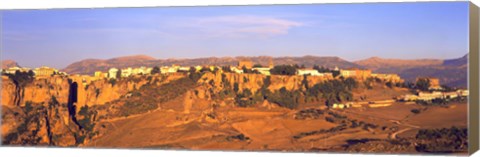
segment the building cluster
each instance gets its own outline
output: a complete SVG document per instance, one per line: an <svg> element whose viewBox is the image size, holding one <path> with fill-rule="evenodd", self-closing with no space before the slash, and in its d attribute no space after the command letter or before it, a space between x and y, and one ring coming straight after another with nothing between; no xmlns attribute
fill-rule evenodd
<svg viewBox="0 0 480 157"><path fill-rule="evenodd" d="M358 102L337 103L333 104L332 107L334 109L340 109L351 108L368 107L373 108L382 107L386 107L391 105L396 101L392 99L390 99L388 100L368 101Z"/></svg>
<svg viewBox="0 0 480 157"><path fill-rule="evenodd" d="M315 76L328 77L333 78L333 73L329 72L320 72L317 70L315 69L306 68L302 69L297 69L297 75L308 75Z"/></svg>
<svg viewBox="0 0 480 157"><path fill-rule="evenodd" d="M33 69L22 67L13 67L5 69L4 68L4 73L11 74L15 74L17 71L22 72L27 72L31 71L33 72L35 77L38 78L42 78L49 77L56 74L61 75L68 75L64 72L59 72L57 69L45 66L43 66Z"/></svg>
<svg viewBox="0 0 480 157"><path fill-rule="evenodd" d="M398 82L404 82L397 74L378 74L374 73L370 70L354 69L340 69L336 66L332 71L337 71L339 75L345 78L354 78L360 80L364 80L368 78L377 78L383 81ZM110 78L114 79L118 77L128 77L132 75L137 75L150 74L152 70L151 66L148 68L146 67L132 68L128 67L123 69L111 68L106 72L99 71L95 72L95 78ZM238 62L237 66L230 66L229 69L232 72L241 74L246 72L243 70L248 69L257 72L264 75L271 75L271 70L274 66L272 60L269 61L268 66L257 66L250 60L243 59ZM306 75L322 77L329 78L334 78L332 72L319 72L318 70L311 68L299 68L296 72L297 75ZM185 66L181 66L175 64L171 66L165 66L159 67L162 74L175 73L181 71L189 71L191 67ZM218 66L202 66L198 65L193 67L197 71L199 71L206 68L212 70L217 69L222 72L222 67Z"/></svg>
<svg viewBox="0 0 480 157"><path fill-rule="evenodd" d="M436 99L451 99L459 97L467 97L468 95L468 90L456 90L458 91L446 92L435 91L433 92L420 92L417 94L408 94L403 96L399 98L399 100L406 101L415 101L419 100L424 101L430 101Z"/></svg>
<svg viewBox="0 0 480 157"><path fill-rule="evenodd" d="M361 80L364 80L368 78L374 78L379 79L385 82L390 82L395 83L404 82L404 81L399 75L395 74L386 74L372 73L372 71L371 70L353 69L343 69L341 70L340 71L340 76L344 76L342 77L347 78L351 77L354 78Z"/></svg>
<svg viewBox="0 0 480 157"><path fill-rule="evenodd" d="M144 66L136 68L127 67L129 68L118 69L116 68L110 68L107 72L97 71L94 73L94 77L99 78L112 78L114 79L118 77L128 77L134 75L141 75L150 74L153 68L148 68Z"/></svg>
<svg viewBox="0 0 480 157"><path fill-rule="evenodd" d="M339 75L345 78L354 78L360 80L364 80L368 78L377 78L384 81L397 82L404 82L397 74L374 74L371 70L353 69L340 69L336 66L332 71L337 71ZM133 68L129 67L121 69L115 68L109 68L107 72L100 71L96 71L94 74L95 79L105 78L114 79L121 77L128 77L134 75L141 75L150 74L153 69L152 67L148 67L142 66L143 67ZM271 70L274 66L272 60L269 61L268 66L260 66L256 65L250 60L243 59L238 62L237 66L230 66L229 69L231 72L240 74L245 73L245 69L251 70L259 73L265 75L271 75ZM174 65L168 66L163 66L159 67L161 74L166 74L189 71L191 67L198 71L206 68L212 71L215 69L222 71L223 67L210 65L206 66L202 66L198 65L192 67L173 64ZM297 75L306 75L322 77L329 78L334 78L332 72L320 72L316 69L310 68L299 68L296 72Z"/></svg>

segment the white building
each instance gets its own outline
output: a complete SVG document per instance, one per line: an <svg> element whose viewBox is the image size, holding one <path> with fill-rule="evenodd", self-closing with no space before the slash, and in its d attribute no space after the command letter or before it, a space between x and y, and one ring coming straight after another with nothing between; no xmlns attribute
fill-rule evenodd
<svg viewBox="0 0 480 157"><path fill-rule="evenodd" d="M238 67L230 67L230 70L236 73L241 74L245 72L241 69L236 68Z"/></svg>
<svg viewBox="0 0 480 157"><path fill-rule="evenodd" d="M110 68L108 72L108 78L112 78L115 79L117 75L118 69L116 68Z"/></svg>
<svg viewBox="0 0 480 157"><path fill-rule="evenodd" d="M190 67L184 66L180 67L177 69L180 71L189 71L190 69Z"/></svg>
<svg viewBox="0 0 480 157"><path fill-rule="evenodd" d="M164 66L160 68L161 73L164 74L171 73L175 73L177 72L179 67L177 66L167 67L169 66Z"/></svg>
<svg viewBox="0 0 480 157"><path fill-rule="evenodd" d="M333 77L333 74L331 72L327 72L323 73L318 72L318 70L314 69L298 69L297 71L297 75L305 75L318 76L329 77Z"/></svg>
<svg viewBox="0 0 480 157"><path fill-rule="evenodd" d="M27 72L31 69L29 68L14 67L10 67L12 68L5 69L5 73L11 74L15 74L17 70L18 71L23 72Z"/></svg>
<svg viewBox="0 0 480 157"><path fill-rule="evenodd" d="M319 70L313 69L297 69L297 75L309 75L314 76L318 76L321 74L317 71Z"/></svg>
<svg viewBox="0 0 480 157"><path fill-rule="evenodd" d="M132 69L132 75L143 75L151 73L147 70L149 69L144 66L140 66L142 67Z"/></svg>
<svg viewBox="0 0 480 157"><path fill-rule="evenodd" d="M257 68L252 68L252 70L257 71L262 74L265 75L271 75L270 70L272 69L268 67L259 67Z"/></svg>
<svg viewBox="0 0 480 157"><path fill-rule="evenodd" d="M132 68L130 67L122 69L121 70L121 77L128 77L132 75Z"/></svg>
<svg viewBox="0 0 480 157"><path fill-rule="evenodd" d="M469 96L469 91L467 90L457 90L457 93L461 96L466 96L464 97Z"/></svg>

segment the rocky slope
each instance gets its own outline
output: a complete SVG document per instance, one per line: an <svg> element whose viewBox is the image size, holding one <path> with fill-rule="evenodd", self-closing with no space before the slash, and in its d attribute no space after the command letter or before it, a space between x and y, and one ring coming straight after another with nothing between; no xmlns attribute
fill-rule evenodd
<svg viewBox="0 0 480 157"><path fill-rule="evenodd" d="M2 76L2 132L1 136L4 144L21 145L43 145L66 146L75 146L81 144L90 138L97 135L92 131L97 115L102 110L88 110L88 107L100 106L123 97L132 90L137 90L147 83L151 83L159 78L164 76L146 76L125 78L116 81L100 80L94 81L89 84L85 84L75 78L70 78L63 76L55 76L44 79L35 79L22 86L17 85L14 80L6 76Z"/></svg>
<svg viewBox="0 0 480 157"><path fill-rule="evenodd" d="M79 143L78 138L80 136L84 136L85 132L82 132L79 126L73 120L69 114L69 110L66 104L60 104L54 97L45 102L39 103L35 103L29 102L24 105L26 106L2 106L2 131L1 135L2 139L2 144L15 145L56 146L75 146Z"/></svg>

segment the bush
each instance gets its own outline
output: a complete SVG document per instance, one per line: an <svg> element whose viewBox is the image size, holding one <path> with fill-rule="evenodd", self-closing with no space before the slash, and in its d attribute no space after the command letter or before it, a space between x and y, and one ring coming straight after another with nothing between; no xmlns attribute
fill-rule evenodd
<svg viewBox="0 0 480 157"><path fill-rule="evenodd" d="M110 80L109 78L109 82L113 87L116 83L116 79L111 78Z"/></svg>
<svg viewBox="0 0 480 157"><path fill-rule="evenodd" d="M392 88L393 88L394 84L391 82L387 82L386 85L387 87Z"/></svg>
<svg viewBox="0 0 480 157"><path fill-rule="evenodd" d="M411 112L415 114L419 114L421 111L422 110L416 109L412 109Z"/></svg>
<svg viewBox="0 0 480 157"><path fill-rule="evenodd" d="M26 101L25 104L25 109L24 107L25 111L25 114L28 114L33 110L32 103L31 101Z"/></svg>
<svg viewBox="0 0 480 157"><path fill-rule="evenodd" d="M322 97L325 101L325 106L330 106L334 104L334 103L338 103L344 101L349 101L353 99L353 95L350 90L357 87L355 80L347 79L343 81L337 80L332 80L324 82L319 83L314 85L306 91L306 98L313 98L318 100Z"/></svg>
<svg viewBox="0 0 480 157"><path fill-rule="evenodd" d="M158 66L156 66L154 67L153 68L151 71L151 74L157 74L161 73L161 71L159 67Z"/></svg>
<svg viewBox="0 0 480 157"><path fill-rule="evenodd" d="M295 75L298 67L290 65L276 65L278 66L274 66L270 71L271 74L274 75Z"/></svg>
<svg viewBox="0 0 480 157"><path fill-rule="evenodd" d="M31 83L34 79L34 74L32 70L27 71L29 72L24 72L16 71L15 74L5 74L11 79L12 79L15 84L16 85L20 87L24 87L29 83Z"/></svg>
<svg viewBox="0 0 480 157"><path fill-rule="evenodd" d="M423 91L428 91L430 86L430 80L427 78L419 78L416 83L415 86L415 88Z"/></svg>
<svg viewBox="0 0 480 157"><path fill-rule="evenodd" d="M442 153L453 152L466 151L468 147L467 128L463 128L451 127L452 128L432 129L422 129L417 132L416 139L419 141L416 147L415 147L417 151L421 152Z"/></svg>
<svg viewBox="0 0 480 157"><path fill-rule="evenodd" d="M222 70L223 72L227 72L231 73L232 71L230 68L230 66L222 66ZM222 75L223 75L223 74L222 73Z"/></svg>
<svg viewBox="0 0 480 157"><path fill-rule="evenodd" d="M268 93L270 94L266 96L269 101L277 104L282 107L285 107L291 109L297 108L299 98L301 95L300 91L297 90L293 91L289 91L284 87L283 86L280 90L276 91L273 93Z"/></svg>
<svg viewBox="0 0 480 157"><path fill-rule="evenodd" d="M79 112L78 114L83 117L82 119L78 120L79 125L88 132L92 132L95 125L92 118L96 115L96 112L92 110L91 111L87 105L82 107L81 107Z"/></svg>
<svg viewBox="0 0 480 157"><path fill-rule="evenodd" d="M332 70L328 68L326 68L322 66L321 67L317 65L314 65L313 68L314 69L321 73L325 73L329 72L332 73L333 77L337 77L340 73L339 71Z"/></svg>

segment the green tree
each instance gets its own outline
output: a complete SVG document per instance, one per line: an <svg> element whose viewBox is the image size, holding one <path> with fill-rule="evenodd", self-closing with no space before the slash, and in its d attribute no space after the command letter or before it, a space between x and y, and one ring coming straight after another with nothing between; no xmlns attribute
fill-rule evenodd
<svg viewBox="0 0 480 157"><path fill-rule="evenodd" d="M234 84L233 90L237 93L238 93L239 89L239 85L236 81Z"/></svg>
<svg viewBox="0 0 480 157"><path fill-rule="evenodd" d="M427 78L421 78L417 79L415 86L417 90L418 89L424 91L428 91L430 86L430 80Z"/></svg>
<svg viewBox="0 0 480 157"><path fill-rule="evenodd" d="M231 71L230 66L222 66L222 71L225 72L232 72L232 69Z"/></svg>
<svg viewBox="0 0 480 157"><path fill-rule="evenodd" d="M116 74L116 78L119 79L121 78L122 70L120 69L119 68Z"/></svg>
<svg viewBox="0 0 480 157"><path fill-rule="evenodd" d="M254 64L253 67L254 68L259 68L264 67L262 65L257 63L258 64Z"/></svg>
<svg viewBox="0 0 480 157"><path fill-rule="evenodd" d="M276 66L270 70L270 73L274 75L295 75L298 68L299 68L298 65L293 65L295 66L289 65L278 65Z"/></svg>
<svg viewBox="0 0 480 157"><path fill-rule="evenodd" d="M307 78L307 75L303 75L302 85L304 88L304 89L308 90L309 86Z"/></svg>
<svg viewBox="0 0 480 157"><path fill-rule="evenodd" d="M24 87L29 83L31 83L34 79L34 75L33 71L23 72L17 70L15 73L16 74L7 74L8 77L13 80L14 83L19 87Z"/></svg>
<svg viewBox="0 0 480 157"><path fill-rule="evenodd" d="M331 71L334 78L335 77L336 77L340 75L340 71Z"/></svg>
<svg viewBox="0 0 480 157"><path fill-rule="evenodd" d="M389 81L389 82L386 83L386 86L390 88L393 88L394 84L393 83Z"/></svg>
<svg viewBox="0 0 480 157"><path fill-rule="evenodd" d="M195 82L199 80L197 79L200 79L202 75L202 74L195 71L197 70L193 67L191 67L189 71L189 78Z"/></svg>
<svg viewBox="0 0 480 157"><path fill-rule="evenodd" d="M157 74L161 73L161 71L159 67L157 66L153 67L153 69L151 71L152 76L153 74Z"/></svg>
<svg viewBox="0 0 480 157"><path fill-rule="evenodd" d="M357 83L356 80L350 77L346 79L345 79L344 83L349 90L350 90L357 87Z"/></svg>

